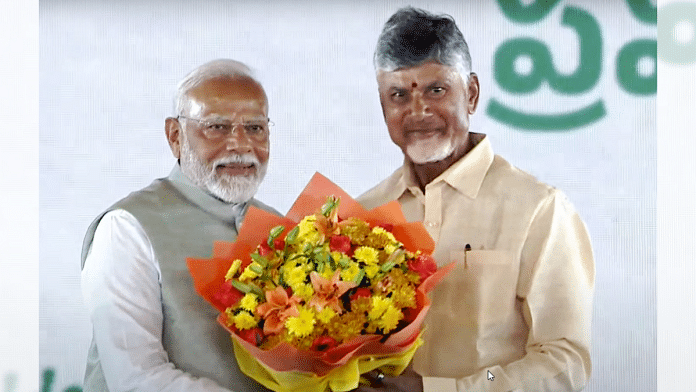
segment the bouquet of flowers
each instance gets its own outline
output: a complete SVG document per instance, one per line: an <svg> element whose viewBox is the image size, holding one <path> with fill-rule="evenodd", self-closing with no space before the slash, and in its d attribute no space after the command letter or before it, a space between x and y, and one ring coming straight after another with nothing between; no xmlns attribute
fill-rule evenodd
<svg viewBox="0 0 696 392"><path fill-rule="evenodd" d="M251 207L248 212L235 243L215 243L213 260L187 259L197 291L220 311L218 322L231 333L238 365L243 372L273 391L346 391L356 388L361 374L379 368L391 376L401 374L422 342L420 338L421 326L430 303L426 294L453 266L438 269L432 257L433 241L420 223L407 223L396 201L368 212L330 181L317 172L284 219Z"/></svg>

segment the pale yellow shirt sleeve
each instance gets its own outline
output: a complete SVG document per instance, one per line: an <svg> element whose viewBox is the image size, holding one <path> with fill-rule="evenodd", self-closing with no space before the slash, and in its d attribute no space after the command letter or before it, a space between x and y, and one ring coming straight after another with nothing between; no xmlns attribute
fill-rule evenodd
<svg viewBox="0 0 696 392"><path fill-rule="evenodd" d="M507 391L579 391L584 387L591 373L590 349L592 305L595 273L594 260L589 237L585 225L562 193L554 191L540 207L530 227L521 255L521 269L517 295L522 301L524 318L529 327L525 356L517 361L499 364L458 379L431 377L424 378L424 392ZM492 381L487 378L488 370L494 377Z"/></svg>

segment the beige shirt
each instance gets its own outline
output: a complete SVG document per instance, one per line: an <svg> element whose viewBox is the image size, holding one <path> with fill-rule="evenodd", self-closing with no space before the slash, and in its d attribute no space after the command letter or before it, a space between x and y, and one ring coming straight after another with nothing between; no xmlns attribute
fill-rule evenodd
<svg viewBox="0 0 696 392"><path fill-rule="evenodd" d="M408 162L357 200L370 209L392 200L398 200L408 221L422 221L437 244L433 255L440 267L455 261L457 266L431 294L433 305L426 320L425 343L414 358L413 368L423 376L425 391L576 391L583 388L591 373L590 349L592 305L595 273L593 253L586 227L562 192L544 184L495 155L485 135L472 133L476 147L425 187L425 194L418 188Z"/></svg>

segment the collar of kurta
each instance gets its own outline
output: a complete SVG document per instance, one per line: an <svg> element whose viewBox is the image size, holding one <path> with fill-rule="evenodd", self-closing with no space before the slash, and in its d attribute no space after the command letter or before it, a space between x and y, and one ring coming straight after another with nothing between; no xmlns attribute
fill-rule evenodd
<svg viewBox="0 0 696 392"><path fill-rule="evenodd" d="M483 181L494 159L494 154L489 139L485 134L469 132L469 135L475 146L465 155L457 161L426 186L425 190L444 182L463 194L472 199L476 198L481 187ZM422 194L416 181L412 166L409 161L405 159L401 169L401 175L398 177L397 182L393 188L395 193L393 200L397 199L405 192L409 191L416 196Z"/></svg>
<svg viewBox="0 0 696 392"><path fill-rule="evenodd" d="M212 215L224 221L234 225L238 230L240 226L249 204L248 202L242 203L227 203L213 196L208 192L192 183L190 179L183 173L179 164L177 163L172 170L167 178L172 185L174 187L183 194L183 196L203 210Z"/></svg>

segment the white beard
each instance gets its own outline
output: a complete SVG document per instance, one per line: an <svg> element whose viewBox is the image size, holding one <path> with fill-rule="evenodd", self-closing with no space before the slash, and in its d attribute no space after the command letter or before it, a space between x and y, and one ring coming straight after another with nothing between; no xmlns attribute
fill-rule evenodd
<svg viewBox="0 0 696 392"><path fill-rule="evenodd" d="M261 182L265 176L267 168L267 161L262 166L254 154L233 154L227 157L218 159L208 164L202 161L194 152L185 136L182 139L180 161L182 172L196 185L205 189L214 196L228 203L241 203L249 201L256 193ZM215 169L218 165L231 163L255 164L257 170L253 176L233 176L226 174L218 174Z"/></svg>
<svg viewBox="0 0 696 392"><path fill-rule="evenodd" d="M442 160L450 156L454 152L455 147L451 139L441 140L440 135L435 135L427 139L417 138L413 139L406 147L406 155L416 164L423 164Z"/></svg>

